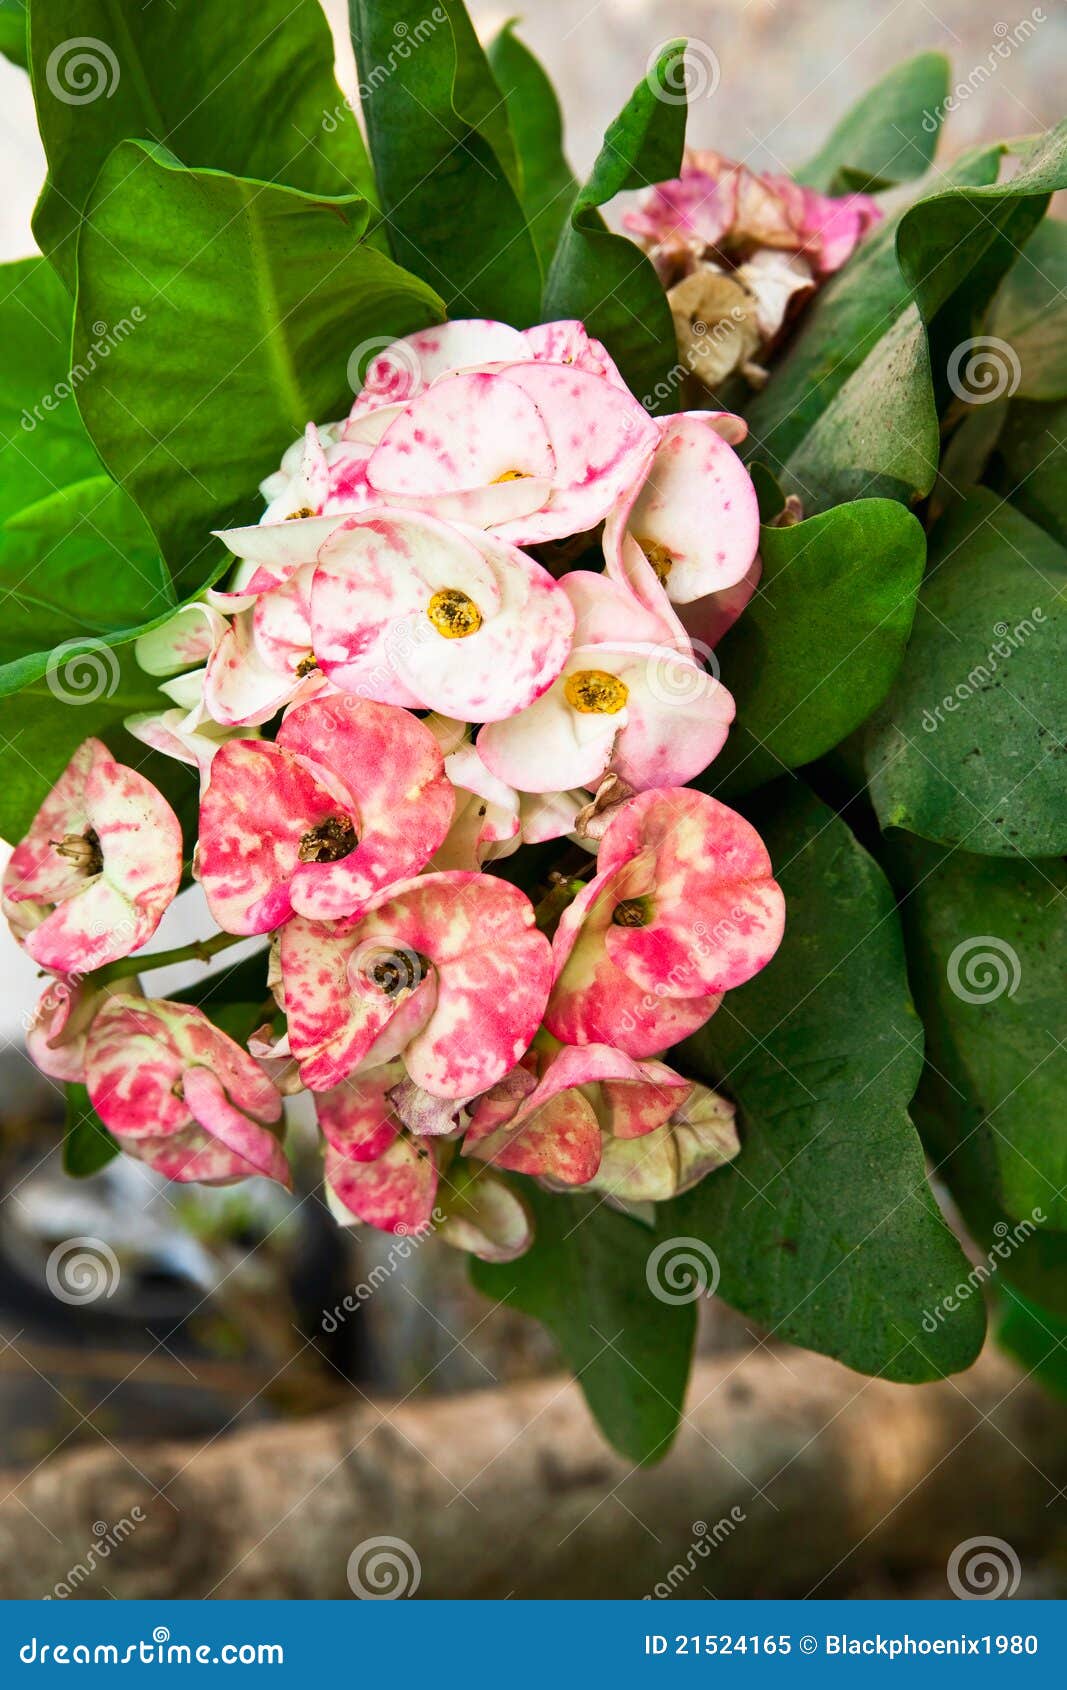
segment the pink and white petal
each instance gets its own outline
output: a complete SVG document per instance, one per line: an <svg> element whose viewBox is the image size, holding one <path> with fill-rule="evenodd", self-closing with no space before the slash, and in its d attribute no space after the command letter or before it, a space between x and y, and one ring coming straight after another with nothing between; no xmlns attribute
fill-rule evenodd
<svg viewBox="0 0 1067 1690"><path fill-rule="evenodd" d="M371 360L352 409L353 418L387 404L406 403L443 374L484 364L528 356L522 333L491 319L459 319L397 339Z"/></svg>
<svg viewBox="0 0 1067 1690"><path fill-rule="evenodd" d="M89 771L85 788L85 805L88 822L98 838L106 878L133 906L140 920L148 924L140 943L153 932L180 885L183 848L181 828L174 811L164 797L144 776L109 757L95 759Z"/></svg>
<svg viewBox="0 0 1067 1690"><path fill-rule="evenodd" d="M436 740L420 720L397 707L337 696L317 700L289 712L277 736L277 745L329 768L355 803L354 817L359 831L359 844L338 862L310 862L296 866L292 882L293 907L301 914L321 921L354 914L382 887L416 873L431 857L447 834L456 802Z"/></svg>
<svg viewBox="0 0 1067 1690"><path fill-rule="evenodd" d="M182 1058L163 1020L156 1014L153 1004L133 996L113 996L93 1020L85 1047L85 1082L94 1108L109 1129L122 1139L168 1135L190 1124L192 1117L181 1090Z"/></svg>
<svg viewBox="0 0 1067 1690"><path fill-rule="evenodd" d="M624 648L596 646L596 666L616 675L627 687L627 703L609 767L637 791L652 786L682 786L702 772L721 751L736 711L733 697L721 682L671 647Z"/></svg>
<svg viewBox="0 0 1067 1690"><path fill-rule="evenodd" d="M311 655L310 593L316 564L302 565L287 581L259 596L252 612L252 639L256 655L265 667L283 676L293 677L300 664Z"/></svg>
<svg viewBox="0 0 1067 1690"><path fill-rule="evenodd" d="M680 607L682 622L691 639L703 650L712 650L742 613L754 595L762 575L762 561L758 552L744 577L734 585L690 602Z"/></svg>
<svg viewBox="0 0 1067 1690"><path fill-rule="evenodd" d="M330 1145L326 1146L324 1169L326 1182L342 1205L361 1221L386 1232L405 1234L422 1230L432 1219L438 1180L437 1166L432 1146L424 1142L416 1144L407 1138L398 1138L376 1161L368 1162L349 1161Z"/></svg>
<svg viewBox="0 0 1067 1690"><path fill-rule="evenodd" d="M288 703L301 683L292 673L282 674L262 661L253 643L251 615L245 611L237 618L209 661L204 679L203 704L212 721L228 726L257 726L267 721Z"/></svg>
<svg viewBox="0 0 1067 1690"><path fill-rule="evenodd" d="M118 1133L114 1134L123 1152L132 1156L172 1182L220 1186L236 1183L256 1174L258 1170L204 1131L196 1122L168 1136L127 1138Z"/></svg>
<svg viewBox="0 0 1067 1690"><path fill-rule="evenodd" d="M69 835L84 836L90 827L86 805L86 790L89 773L99 758L110 764L114 761L102 742L91 737L82 743L42 803L27 832L10 857L2 878L5 911L18 939L48 913L47 907L77 893L85 883L84 869L54 848Z"/></svg>
<svg viewBox="0 0 1067 1690"><path fill-rule="evenodd" d="M557 466L540 408L513 381L504 376L479 372L450 376L414 399L388 429L367 464L368 481L382 495L422 496L485 487L505 477L553 478Z"/></svg>
<svg viewBox="0 0 1067 1690"><path fill-rule="evenodd" d="M134 645L135 658L140 668L153 676L165 677L205 664L227 627L224 617L208 603L197 603L185 606L166 622L138 638Z"/></svg>
<svg viewBox="0 0 1067 1690"><path fill-rule="evenodd" d="M567 595L575 614L574 644L584 646L607 642L646 642L652 644L677 644L688 654L689 643L647 560L640 554L651 579L641 583L647 590L643 598L632 590L630 582L585 570L573 571L559 578L559 586ZM661 600L657 605L653 587Z"/></svg>
<svg viewBox="0 0 1067 1690"><path fill-rule="evenodd" d="M314 516L216 531L216 535L236 557L255 566L248 582L255 581L255 570L264 570L262 590L285 580L301 565L314 562L321 547L343 520L337 515L314 515ZM218 602L219 596L217 592L212 602Z"/></svg>
<svg viewBox="0 0 1067 1690"><path fill-rule="evenodd" d="M662 1126L685 1102L694 1089L693 1084L661 1062L647 1061L633 1064L633 1073L605 1079L599 1089L599 1118L605 1131L620 1139L630 1139L642 1137Z"/></svg>
<svg viewBox="0 0 1067 1690"><path fill-rule="evenodd" d="M555 459L552 496L544 510L500 528L502 536L521 545L561 538L594 528L640 471L659 439L656 426L637 400L626 391L585 370L565 365L532 362L508 367L505 379L521 387L542 414Z"/></svg>
<svg viewBox="0 0 1067 1690"><path fill-rule="evenodd" d="M243 1165L241 1172L250 1175L262 1175L291 1188L291 1177L285 1153L277 1137L265 1126L251 1119L231 1103L218 1076L205 1066L195 1065L183 1070L182 1081L185 1099L194 1117L211 1139L220 1144Z"/></svg>
<svg viewBox="0 0 1067 1690"><path fill-rule="evenodd" d="M212 781L201 801L197 873L213 917L224 931L239 934L266 933L286 920L292 912L292 881L301 868L300 849L304 836L345 809L336 787L325 771L269 741L239 739L222 746L214 761Z"/></svg>
<svg viewBox="0 0 1067 1690"><path fill-rule="evenodd" d="M556 1180L568 1186L583 1186L595 1175L601 1159L601 1134L594 1109L578 1089L568 1088L548 1098L539 1107L522 1109L512 1122L472 1142L469 1134L464 1143L464 1152L512 1172Z"/></svg>
<svg viewBox="0 0 1067 1690"><path fill-rule="evenodd" d="M559 320L553 322L534 326L524 331L523 337L536 361L574 366L603 378L613 385L628 390L620 373L601 342L589 336L579 320Z"/></svg>
<svg viewBox="0 0 1067 1690"><path fill-rule="evenodd" d="M603 542L607 577L631 595L647 614L662 625L662 631L654 637L654 642L673 646L687 655L692 655L691 643L681 616L667 595L652 566L636 542L626 530L620 515L613 513L606 519Z"/></svg>
<svg viewBox="0 0 1067 1690"><path fill-rule="evenodd" d="M625 708L614 714L575 711L567 701L564 685L573 672L600 668L598 647L576 648L555 683L523 710L507 719L486 724L478 735L477 750L491 773L524 793L554 793L564 787L594 786L608 767L617 736L625 721Z"/></svg>
<svg viewBox="0 0 1067 1690"><path fill-rule="evenodd" d="M359 409L360 396L344 426L342 436L343 443L368 448L367 457L370 449L377 444L393 421L401 414L407 401L376 404L367 409Z"/></svg>
<svg viewBox="0 0 1067 1690"><path fill-rule="evenodd" d="M438 1230L442 1241L488 1262L503 1263L515 1260L529 1248L533 1241L533 1225L528 1209L519 1195L503 1180L486 1168L466 1183L460 1193L450 1193L448 1214Z"/></svg>
<svg viewBox="0 0 1067 1690"><path fill-rule="evenodd" d="M356 1162L372 1162L384 1153L400 1134L401 1123L390 1103L388 1093L406 1076L402 1061L394 1061L352 1077L331 1090L317 1095L315 1105L319 1126L330 1145L345 1159Z"/></svg>
<svg viewBox="0 0 1067 1690"><path fill-rule="evenodd" d="M654 853L654 890L648 895L649 917L644 925L633 927L607 924L603 940L611 960L640 988L682 998L732 989L760 971L776 952L784 930L785 906L765 846L754 828L738 814L704 793L688 790L651 790L638 795L619 811L604 834L599 860L603 874L610 875L616 864Z"/></svg>

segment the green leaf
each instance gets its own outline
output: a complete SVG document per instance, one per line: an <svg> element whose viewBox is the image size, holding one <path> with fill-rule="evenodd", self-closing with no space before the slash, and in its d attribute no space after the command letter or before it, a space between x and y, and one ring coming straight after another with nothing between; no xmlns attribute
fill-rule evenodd
<svg viewBox="0 0 1067 1690"><path fill-rule="evenodd" d="M995 856L1052 856L1067 850L1067 802L1064 795L1064 755L1067 748L1067 693L1062 685L1067 659L1067 624L1056 601L1067 586L1067 553L1043 532L983 488L952 508L934 534L929 575L921 588L913 635L896 683L871 728L866 748L871 796L882 828L898 827L936 841Z"/></svg>
<svg viewBox="0 0 1067 1690"><path fill-rule="evenodd" d="M359 197L325 200L215 172L184 170L162 150L131 142L118 146L99 175L80 242L74 357L81 359L95 320L133 325L77 390L83 418L107 466L149 518L182 596L199 588L219 566L211 529L256 518L261 508L255 488L310 419L325 421L346 411L352 399L345 369L362 344L400 336L440 318L443 306L431 290L362 241L370 208ZM131 301L145 301L136 318Z"/></svg>
<svg viewBox="0 0 1067 1690"><path fill-rule="evenodd" d="M901 212L868 235L846 266L822 288L803 319L796 336L775 366L773 379L746 407L752 452L767 456L773 467L785 464L836 394L910 303L910 289L900 272L895 248ZM936 182L994 182L1003 150L999 145L965 154L946 171L937 173Z"/></svg>
<svg viewBox="0 0 1067 1690"><path fill-rule="evenodd" d="M737 716L724 749L699 784L727 794L744 791L826 752L863 721L885 696L903 656L923 568L925 540L917 519L890 500L861 500L789 527L761 529L762 580L760 590L716 650L723 681L736 698Z"/></svg>
<svg viewBox="0 0 1067 1690"><path fill-rule="evenodd" d="M452 317L487 316L525 327L539 319L540 265L519 197L520 176L505 105L463 6L456 0L442 0L431 14L407 0L349 0L352 35L360 77L361 103L380 189L389 242L395 259L441 294Z"/></svg>
<svg viewBox="0 0 1067 1690"><path fill-rule="evenodd" d="M672 316L664 289L650 261L632 241L607 229L598 209L620 193L679 175L686 123L686 96L677 92L684 65L684 42L667 45L608 132L587 183L579 191L563 231L545 287L544 318L579 318L606 346L633 392L654 412L677 408L677 348Z"/></svg>
<svg viewBox="0 0 1067 1690"><path fill-rule="evenodd" d="M913 503L930 491L936 478L940 449L940 433L932 383L926 331L915 307L907 308L838 391L785 465L781 479L788 490L799 494L807 511L824 510L845 500L877 495Z"/></svg>
<svg viewBox="0 0 1067 1690"><path fill-rule="evenodd" d="M63 1171L73 1177L87 1177L97 1172L119 1153L119 1146L93 1108L86 1088L80 1084L67 1084L66 1089L66 1123L63 1148Z"/></svg>
<svg viewBox="0 0 1067 1690"><path fill-rule="evenodd" d="M0 0L0 52L11 61L25 68L28 64L27 26L25 0Z"/></svg>
<svg viewBox="0 0 1067 1690"><path fill-rule="evenodd" d="M100 473L100 462L78 413L71 377L71 301L65 290L45 260L35 257L0 267L0 337L5 351L0 369L0 520L72 482Z"/></svg>
<svg viewBox="0 0 1067 1690"><path fill-rule="evenodd" d="M1029 864L944 850L901 836L891 851L892 871L904 894L902 904L912 984L926 1026L928 1059L940 1082L954 1143L982 1139L985 1165L993 1174L988 1197L1014 1221L1028 1218L1054 1230L1067 1230L1067 1137L1060 1127L1067 1077L1067 1052L1060 1042L1067 985L1067 869L1057 860Z"/></svg>
<svg viewBox="0 0 1067 1690"><path fill-rule="evenodd" d="M543 272L547 273L578 185L564 155L560 108L554 89L538 60L514 34L514 19L503 26L488 48L489 65L504 97L522 173L522 201Z"/></svg>
<svg viewBox="0 0 1067 1690"><path fill-rule="evenodd" d="M1058 1396L1067 1397L1067 1319L1022 1297L1008 1287L1000 1306L1001 1316L996 1332L998 1345L1020 1362L1029 1377L1035 1377L1044 1387Z"/></svg>
<svg viewBox="0 0 1067 1690"><path fill-rule="evenodd" d="M333 197L354 191L374 199L373 179L356 119L343 100L334 78L332 38L318 0L259 0L251 11L224 0L198 0L194 17L187 7L131 0L30 0L32 71L39 123L50 173L33 221L35 238L73 290L78 222L98 173L115 145L130 138L164 142L187 166L208 166ZM138 155L126 154L126 169L139 169Z"/></svg>
<svg viewBox="0 0 1067 1690"><path fill-rule="evenodd" d="M1007 182L947 187L920 200L904 213L897 232L897 248L900 266L928 323L953 295L953 318L956 328L984 308L1045 212L1050 194L1067 185L1067 120L1035 142L1019 170Z"/></svg>
<svg viewBox="0 0 1067 1690"><path fill-rule="evenodd" d="M1054 537L1062 546L1067 547L1067 503L1063 494L1067 479L1067 404L1050 405L1020 400L1011 404L1006 422L997 442L1003 473L999 479L1000 488L1024 514Z"/></svg>
<svg viewBox="0 0 1067 1690"><path fill-rule="evenodd" d="M950 65L944 55L928 51L896 66L846 113L818 154L796 175L799 181L823 192L839 194L857 190L872 192L921 175L933 160L948 87Z"/></svg>
<svg viewBox="0 0 1067 1690"><path fill-rule="evenodd" d="M998 291L989 320L989 333L1009 343L1019 361L1020 381L1014 390L1020 399L1051 401L1067 398L1067 222L1046 219L1037 227Z"/></svg>
<svg viewBox="0 0 1067 1690"><path fill-rule="evenodd" d="M575 1376L605 1437L632 1461L649 1462L664 1456L677 1431L689 1370L696 1322L694 1303L666 1304L650 1290L649 1256L671 1233L649 1228L591 1198L542 1192L533 1182L522 1181L522 1194L535 1216L535 1242L527 1254L506 1266L472 1262L473 1283L486 1295L532 1314L548 1328Z"/></svg>
<svg viewBox="0 0 1067 1690"><path fill-rule="evenodd" d="M122 643L175 608L173 588L153 536L130 498L103 473L69 486L8 518L0 539L0 584L4 614L0 627L0 696L11 693L46 673L59 646L91 652L97 643Z"/></svg>
<svg viewBox="0 0 1067 1690"><path fill-rule="evenodd" d="M921 1068L922 1030L909 997L898 917L887 881L844 824L802 787L773 788L753 815L776 865L787 903L787 934L777 955L755 980L732 992L702 1032L682 1047L681 1058L738 1100L742 1151L735 1161L659 1212L659 1226L702 1238L719 1256L722 1297L778 1336L831 1355L859 1371L913 1383L968 1367L980 1349L985 1321L978 1297L931 1334L922 1321L967 1271L966 1260L939 1212L925 1177L922 1150L905 1112Z"/></svg>

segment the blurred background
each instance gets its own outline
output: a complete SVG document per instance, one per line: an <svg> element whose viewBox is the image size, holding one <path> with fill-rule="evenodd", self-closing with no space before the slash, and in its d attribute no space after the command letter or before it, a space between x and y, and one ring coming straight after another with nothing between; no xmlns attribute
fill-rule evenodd
<svg viewBox="0 0 1067 1690"><path fill-rule="evenodd" d="M643 1594L683 1557L688 1571L669 1594L946 1595L945 1556L971 1526L1011 1538L1018 1596L1064 1594L1062 1427L999 1361L965 1381L908 1393L773 1346L724 1308L704 1308L696 1409L659 1480L637 1475L600 1446L572 1389L552 1378L553 1356L539 1327L473 1296L461 1256L433 1243L402 1256L379 1234L356 1240L338 1230L319 1201L313 1131L305 1119L296 1196L256 1182L233 1192L178 1192L122 1158L88 1181L69 1181L59 1163L64 1099L25 1059L23 1034L40 986L29 960L5 944L0 982L0 1442L8 1475L0 1493L0 1590L4 1594L349 1595L341 1546L372 1527L387 1534L435 1509L434 1545L423 1548L423 1595ZM895 62L927 47L949 55L958 92L942 136L941 163L981 137L1029 135L1061 117L1067 14L1061 4L1006 11L1003 0L880 0L858 7L853 0L528 0L520 31L552 75L565 113L569 154L579 177L658 44L685 34L708 77L690 115L689 141L783 172L810 156L855 97ZM31 254L30 215L45 172L25 73L0 60L0 260ZM104 1292L82 1297L72 1273L56 1296L55 1253L82 1239L103 1244ZM210 931L195 892L170 912L155 942L161 949ZM345 94L356 85L342 0L326 0ZM514 1567L489 1540L495 1519L519 1534L523 1507L533 1546ZM324 1411L354 1417L316 1443L285 1440ZM265 1442L239 1445L251 1467L212 1465L221 1440L250 1431ZM486 39L512 15L509 9L472 0L469 9ZM347 1518L333 1478L366 1446ZM182 1474L201 1475L208 1495L231 1486L225 1525ZM1009 53L995 51L1026 17L1040 26ZM346 1295L370 1285L355 1317L330 1317ZM782 1533L808 1531L806 1554L780 1554ZM69 1591L63 1569L83 1565L93 1544L102 1551ZM370 1403L391 1397L404 1402L387 1427ZM733 1520L705 1558L709 1521ZM480 1389L485 1411L447 1409ZM185 1440L177 1455L153 1453L171 1439Z"/></svg>

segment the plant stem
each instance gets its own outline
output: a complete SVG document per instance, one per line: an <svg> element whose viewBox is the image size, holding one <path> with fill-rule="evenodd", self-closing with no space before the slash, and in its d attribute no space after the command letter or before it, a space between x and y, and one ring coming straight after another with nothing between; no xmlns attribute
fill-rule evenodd
<svg viewBox="0 0 1067 1690"><path fill-rule="evenodd" d="M94 983L101 984L113 979L152 971L187 961L208 961L215 955L241 942L245 935L234 935L221 932L210 938L194 941L186 945L141 957L136 956L111 963L96 971L93 976Z"/></svg>

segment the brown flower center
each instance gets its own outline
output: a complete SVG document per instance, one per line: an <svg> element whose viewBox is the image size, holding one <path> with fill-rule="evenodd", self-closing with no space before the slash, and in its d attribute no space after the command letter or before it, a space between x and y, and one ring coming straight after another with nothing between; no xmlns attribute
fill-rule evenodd
<svg viewBox="0 0 1067 1690"><path fill-rule="evenodd" d="M661 584L665 584L670 574L674 560L668 548L661 542L643 536L634 536L638 545L653 569Z"/></svg>
<svg viewBox="0 0 1067 1690"><path fill-rule="evenodd" d="M639 928L648 925L652 916L651 902L646 896L621 900L616 905L611 918L613 924L627 928Z"/></svg>
<svg viewBox="0 0 1067 1690"><path fill-rule="evenodd" d="M358 835L350 818L344 815L331 816L302 836L298 850L298 856L301 863L328 863L337 861L347 856L358 845Z"/></svg>
<svg viewBox="0 0 1067 1690"><path fill-rule="evenodd" d="M95 830L90 827L82 834L68 834L60 841L52 841L55 851L79 868L87 878L100 874L103 868L103 857L99 839Z"/></svg>
<svg viewBox="0 0 1067 1690"><path fill-rule="evenodd" d="M295 672L296 678L302 679L318 669L318 663L313 653L309 652L297 664Z"/></svg>
<svg viewBox="0 0 1067 1690"><path fill-rule="evenodd" d="M314 510L308 506L303 506L294 511L290 512L285 519L286 521L310 518L316 514Z"/></svg>
<svg viewBox="0 0 1067 1690"><path fill-rule="evenodd" d="M358 975L365 984L371 986L388 998L397 998L403 993L412 991L426 978L431 966L429 960L416 951L400 946L394 949L386 947L374 948L360 957L358 963Z"/></svg>
<svg viewBox="0 0 1067 1690"><path fill-rule="evenodd" d="M616 714L625 707L628 697L628 689L623 681L611 673L599 670L581 670L568 676L564 685L564 694L570 706L580 713Z"/></svg>
<svg viewBox="0 0 1067 1690"><path fill-rule="evenodd" d="M427 607L427 614L433 626L444 638L451 639L464 638L476 633L482 624L482 615L477 605L466 593L454 588L447 588L434 593Z"/></svg>

